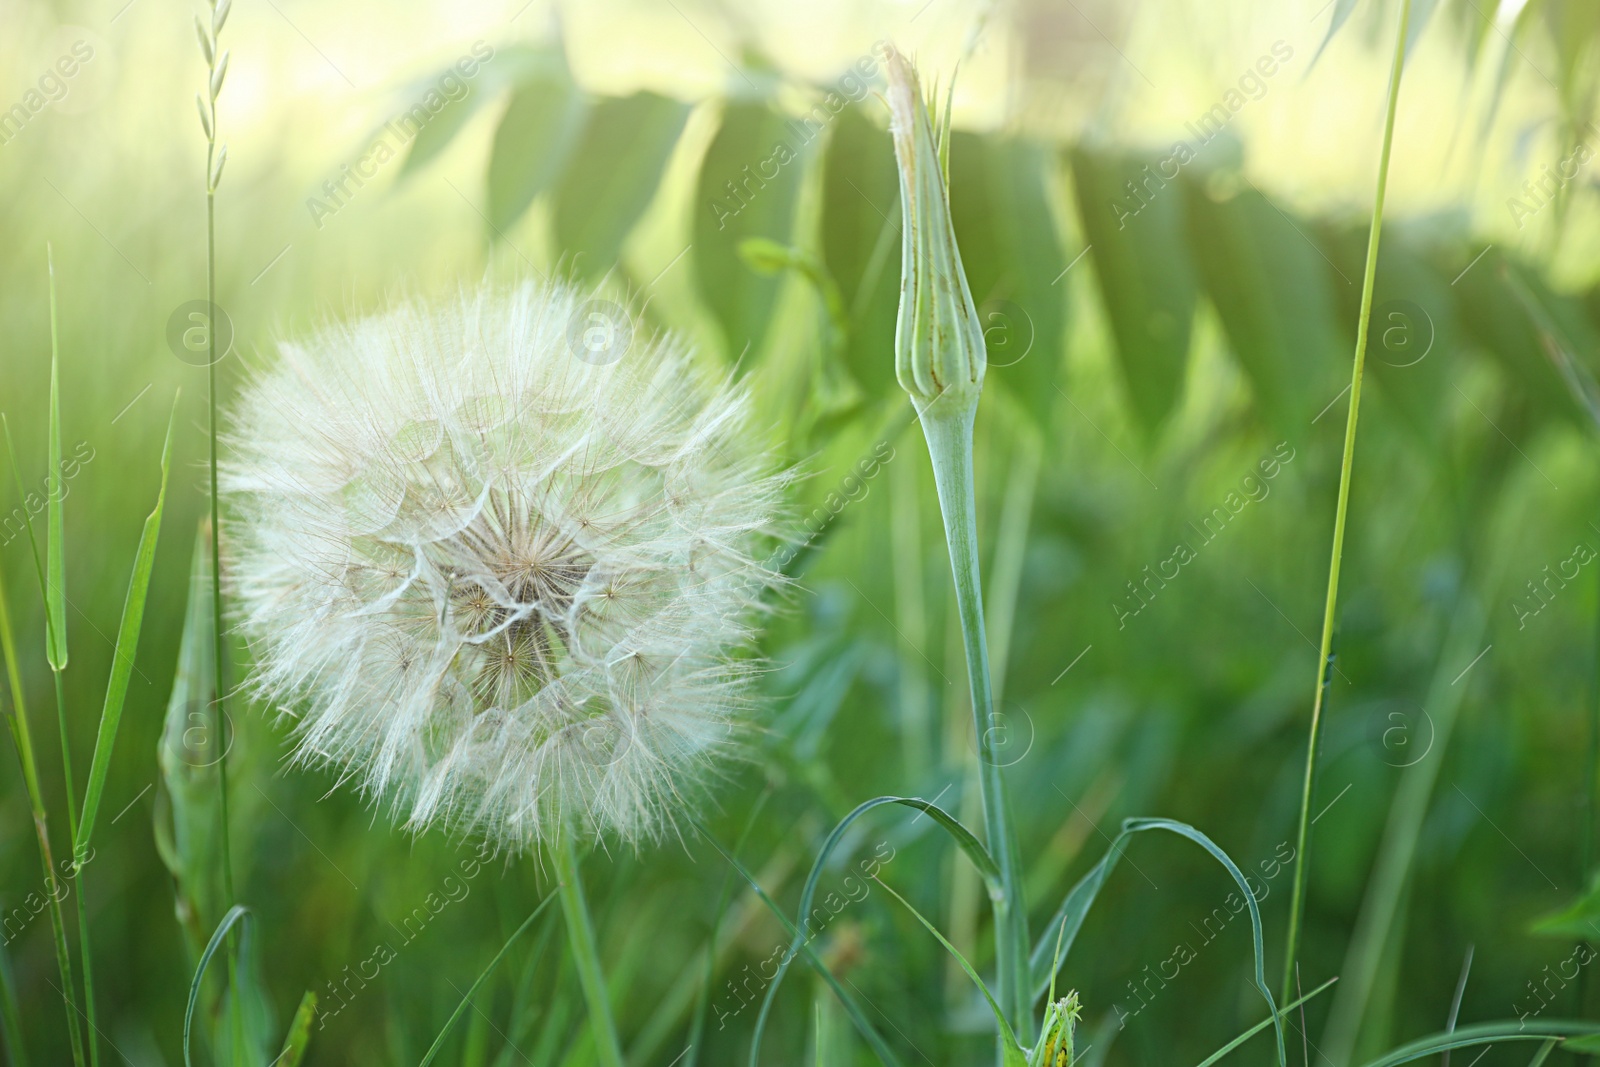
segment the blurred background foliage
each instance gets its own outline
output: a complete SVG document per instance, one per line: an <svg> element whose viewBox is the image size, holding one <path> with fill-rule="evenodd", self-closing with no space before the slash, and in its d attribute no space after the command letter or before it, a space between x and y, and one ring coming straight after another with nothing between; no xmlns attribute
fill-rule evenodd
<svg viewBox="0 0 1600 1067"><path fill-rule="evenodd" d="M822 836L856 803L882 793L920 794L978 821L963 662L926 453L892 373L900 210L884 108L868 86L876 42L892 40L953 89L952 212L992 360L979 426L980 529L1001 722L1037 926L1128 815L1169 815L1204 829L1259 881L1272 961L1278 958L1328 551L1392 2L849 2L332 5L239 0L220 129L231 156L219 203L219 298L237 333L223 388L310 323L494 276L566 274L631 306L636 330L677 329L754 388L775 447L809 471L795 513L811 543L788 564L801 583L768 631L763 734L713 789L707 824L789 909ZM1397 131L1321 779L1302 984L1343 979L1304 1012L1310 1058L1337 1066L1443 1026L1469 949L1461 1021L1593 1012L1565 968L1574 932L1530 929L1583 890L1593 844L1584 774L1595 712L1600 481L1594 472L1600 302L1594 120L1600 11L1590 0L1419 0ZM49 342L43 245L53 241L60 287L66 448L92 456L68 483L71 741L82 761L172 393L186 390L165 535L89 888L104 1039L129 1064L181 1063L180 1018L196 954L218 919L203 765L220 740L184 732L206 678L180 646L203 493L203 373L168 351L168 315L204 290L203 142L187 100L203 76L181 7L66 0L3 4L0 124L0 405L11 419L25 484L42 483ZM283 770L288 725L239 702L228 739L239 894L256 910L254 1027L279 1035L305 988L323 997L307 1063L415 1063L476 975L549 885L533 860L474 862L476 843L404 835L328 776ZM635 1064L740 1062L781 930L707 845L691 834L637 852L612 849L586 866L619 1019ZM1246 926L1216 920L1232 885L1198 850L1141 839L1092 914L1064 975L1086 1005L1087 1064L1193 1063L1257 1018ZM876 813L853 833L823 885L845 900L818 942L907 1062L968 1063L988 1050L986 1015L965 980L906 912L843 881L867 859L981 964L991 953L979 888L926 818ZM593 1055L555 917L539 924L477 999L446 1055L462 1064L585 1064ZM0 920L33 1063L66 1061L62 1015L26 798L12 759L0 781ZM869 1062L828 992L797 968L779 996L767 1062ZM53 813L63 804L47 709L43 621L7 487L0 539ZM81 42L92 54L69 79L44 77ZM1237 1061L1270 1062L1262 1040Z"/></svg>

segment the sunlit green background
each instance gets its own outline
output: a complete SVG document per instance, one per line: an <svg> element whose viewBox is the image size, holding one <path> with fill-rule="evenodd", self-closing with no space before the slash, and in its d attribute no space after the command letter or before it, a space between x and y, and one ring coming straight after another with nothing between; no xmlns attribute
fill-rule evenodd
<svg viewBox="0 0 1600 1067"><path fill-rule="evenodd" d="M965 672L927 454L891 371L900 210L883 103L870 93L826 122L723 229L717 199L884 40L909 53L953 98L952 211L992 351L978 440L980 526L1001 723L1037 930L1128 815L1169 815L1210 833L1261 885L1269 980L1276 984L1326 576L1362 266L1397 3L1165 0L453 3L397 4L238 0L222 42L233 51L218 131L229 152L217 200L217 294L236 335L220 391L317 320L365 313L399 293L443 294L486 277L565 274L635 308L638 329L675 328L753 385L772 441L804 470L795 523L819 536L793 566L800 584L770 626L759 743L712 789L706 824L790 910L823 836L855 804L882 793L920 794L979 823ZM1586 761L1594 718L1600 497L1591 373L1600 369L1596 165L1539 199L1524 189L1593 146L1599 18L1589 0L1420 0L1398 117L1315 828L1303 988L1340 976L1289 1028L1290 1058L1341 1067L1444 1025L1469 950L1460 1022L1581 1013L1571 939L1529 929L1584 888ZM69 735L81 789L139 528L154 499L168 406L182 389L173 481L145 631L87 879L104 1063L180 1064L183 1008L216 889L176 884L156 845L185 803L158 765L205 486L205 374L168 348L168 317L205 293L204 141L192 98L205 79L189 8L160 0L0 3L0 388L25 492L43 495L49 350L46 244L53 248L60 313L64 442L86 459L68 483ZM477 843L406 834L328 775L284 769L291 724L237 700L229 761L238 896L249 905L272 1056L303 990L324 997L308 1064L415 1064L485 963L549 888L536 860L497 858L450 886ZM683 837L636 850L610 843L585 866L624 1042L634 1064L742 1063L780 927L686 822ZM1063 973L1085 1004L1085 1064L1191 1064L1261 1017L1246 917L1218 921L1233 883L1196 848L1175 840L1139 840L1095 907ZM989 1019L973 988L910 915L875 888L831 918L818 945L907 1063L969 1064L990 1056ZM554 913L511 952L445 1051L452 1064L586 1064L594 1054ZM0 918L32 1063L69 1062L47 917L29 917L44 883L15 758L0 771ZM852 835L822 884L836 889L867 858L983 969L993 953L979 885L926 818L875 812ZM0 549L59 858L70 854L41 608L9 474L0 493ZM871 1063L826 989L797 967L779 995L763 1063ZM441 85L454 96L394 158L374 160L374 137ZM745 236L790 245L796 268L766 276L738 254ZM332 992L382 944L396 952L355 995ZM1181 138L1197 151L1169 180L1150 180ZM1191 130L1220 104L1227 127L1202 147ZM469 79L440 82L473 49L492 54ZM356 164L372 174L334 198L324 187ZM60 81L48 73L79 44L93 55ZM1481 1064L1525 1063L1530 1047L1504 1045ZM1272 1062L1265 1037L1234 1060ZM205 1022L196 1062L214 1062Z"/></svg>

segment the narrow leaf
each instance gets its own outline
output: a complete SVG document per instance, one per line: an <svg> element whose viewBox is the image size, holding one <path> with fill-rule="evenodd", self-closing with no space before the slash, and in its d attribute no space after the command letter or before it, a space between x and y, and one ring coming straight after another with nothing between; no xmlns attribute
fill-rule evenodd
<svg viewBox="0 0 1600 1067"><path fill-rule="evenodd" d="M288 1030L283 1048L268 1067L299 1067L303 1059L311 1037L310 1028L315 1015L317 1000L316 993L308 989L304 994Z"/></svg>
<svg viewBox="0 0 1600 1067"><path fill-rule="evenodd" d="M49 663L58 673L68 665L66 629L63 486L62 480L59 387L59 353L58 320L53 259L47 246L51 332L51 373L50 382L47 556L46 602L50 633L48 637Z"/></svg>
<svg viewBox="0 0 1600 1067"><path fill-rule="evenodd" d="M192 1067L190 1044L194 1010L199 997L206 969L228 932L236 922L250 918L250 910L243 905L234 905L226 914L211 937L200 957L189 991L183 1029L183 1046L185 1067ZM242 926L243 935L248 938L249 924Z"/></svg>
<svg viewBox="0 0 1600 1067"><path fill-rule="evenodd" d="M1231 1052L1273 1023L1273 1016L1261 1021L1239 1035L1201 1062L1197 1067L1211 1067ZM1332 986L1338 980L1335 976L1312 991L1287 1004L1278 1011L1276 1018L1280 1019L1285 1017L1294 1009L1307 1002Z"/></svg>
<svg viewBox="0 0 1600 1067"><path fill-rule="evenodd" d="M1311 61L1307 68L1307 76L1315 66L1323 52L1348 19L1356 7L1357 0L1337 0L1333 15L1326 33Z"/></svg>
<svg viewBox="0 0 1600 1067"><path fill-rule="evenodd" d="M106 693L74 853L80 863L87 853L112 755L138 646L165 501L173 435L178 409L176 396L162 450L160 487L154 508L144 523L118 632L111 674Z"/></svg>
<svg viewBox="0 0 1600 1067"><path fill-rule="evenodd" d="M1514 1041L1543 1041L1553 1038L1582 1037L1600 1034L1600 1024L1567 1020L1526 1020L1485 1023L1459 1029L1451 1033L1439 1033L1405 1044L1370 1062L1364 1067L1392 1067L1430 1057L1449 1050L1473 1046Z"/></svg>
<svg viewBox="0 0 1600 1067"><path fill-rule="evenodd" d="M556 896L553 892L547 896L509 937L462 998L421 1061L420 1067L428 1067L441 1049L453 1027L483 985L492 974L514 942L527 930Z"/></svg>
<svg viewBox="0 0 1600 1067"><path fill-rule="evenodd" d="M1165 830L1190 840L1210 853L1228 872L1242 892L1251 918L1254 959L1253 982L1268 1003L1277 1041L1277 1061L1281 1067L1287 1063L1283 1033L1274 998L1265 981L1265 945L1258 903L1244 876L1232 859L1206 835L1189 825L1169 819L1128 819L1102 859L1070 892L1033 951L1030 963L1033 982L1032 995L1035 999L1046 990L1052 977L1052 960L1058 961L1067 955L1088 911L1133 834L1154 830ZM1053 943L1050 932L1061 926L1066 933L1056 935L1062 945L1058 954L1052 955Z"/></svg>
<svg viewBox="0 0 1600 1067"><path fill-rule="evenodd" d="M1003 893L999 867L982 843L957 820L935 804L918 798L883 796L863 802L845 816L824 841L802 891L798 914L803 925L811 913L813 898L826 863L850 826L869 811L885 805L897 805L915 808L932 817L937 824L947 831L977 869L992 899ZM804 925L794 930L794 939L769 983L756 1023L751 1045L750 1067L756 1067L767 1021L776 999L778 990L792 960L801 952L810 953L808 936Z"/></svg>
<svg viewBox="0 0 1600 1067"><path fill-rule="evenodd" d="M802 942L802 953L806 961L835 994L863 1038L886 1067L899 1067L900 1062L867 1018L853 996L845 990L831 970L807 945ZM786 929L800 939L799 931L782 910L775 904L749 871L703 827L698 827L701 835L729 862L756 894L761 901ZM756 1063L759 1046L752 1044L751 1065Z"/></svg>
<svg viewBox="0 0 1600 1067"><path fill-rule="evenodd" d="M939 942L951 955L967 975L979 988L994 1014L1001 1036L1004 1053L1003 1064L1007 1067L1026 1064L1026 1058L1020 1047L1016 1036L999 1005L974 969L961 953L919 912L904 898L880 879L875 879L880 886L906 908Z"/></svg>

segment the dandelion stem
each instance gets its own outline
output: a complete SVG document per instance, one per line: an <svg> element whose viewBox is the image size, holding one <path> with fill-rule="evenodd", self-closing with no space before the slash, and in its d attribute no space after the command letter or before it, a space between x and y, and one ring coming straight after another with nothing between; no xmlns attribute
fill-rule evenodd
<svg viewBox="0 0 1600 1067"><path fill-rule="evenodd" d="M593 924L587 907L579 874L576 850L570 833L562 828L551 850L571 950L587 1005L598 1059L602 1067L623 1067L623 1057L610 1006L608 989L600 961Z"/></svg>
<svg viewBox="0 0 1600 1067"><path fill-rule="evenodd" d="M1294 994L1296 965L1305 899L1311 810L1315 786L1324 701L1329 682L1333 635L1337 614L1337 600L1368 333L1399 90L1408 34L1411 0L1402 0L1399 28L1389 83L1385 122L1364 273L1333 535L1331 557L1296 844L1294 875L1289 914L1282 1000L1287 1002Z"/></svg>
<svg viewBox="0 0 1600 1067"><path fill-rule="evenodd" d="M1001 767L994 746L993 696L984 623L976 522L976 505L972 450L976 395L969 402L947 403L943 397L922 408L920 419L930 452L950 556L969 676L987 845L1001 870L1003 895L993 901L999 993L997 998L1014 1031L1031 1034L1031 999L1029 995L1027 918L1013 820Z"/></svg>

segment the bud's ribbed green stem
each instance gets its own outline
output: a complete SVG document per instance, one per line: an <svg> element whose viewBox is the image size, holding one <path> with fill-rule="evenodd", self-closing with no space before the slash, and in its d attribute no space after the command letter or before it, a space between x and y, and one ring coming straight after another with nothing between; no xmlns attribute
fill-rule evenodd
<svg viewBox="0 0 1600 1067"><path fill-rule="evenodd" d="M972 448L973 428L987 362L983 337L954 236L939 145L913 67L897 52L889 58L889 101L899 174L903 214L901 295L896 334L896 374L916 409L928 443L949 550L969 676L987 845L1002 872L1002 892L993 901L998 979L997 1002L1016 1033L1032 1033L1027 916L1014 828L1002 771L994 747L994 713L979 564Z"/></svg>

